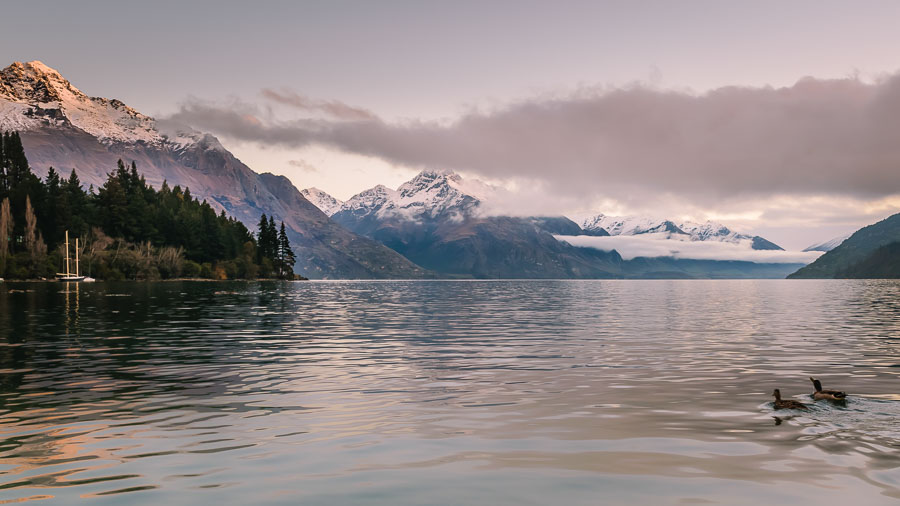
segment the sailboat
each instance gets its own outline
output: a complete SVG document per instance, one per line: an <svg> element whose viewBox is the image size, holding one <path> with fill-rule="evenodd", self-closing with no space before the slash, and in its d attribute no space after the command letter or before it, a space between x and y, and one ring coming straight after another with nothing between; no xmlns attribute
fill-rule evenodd
<svg viewBox="0 0 900 506"><path fill-rule="evenodd" d="M65 232L66 269L66 273L57 273L57 280L60 281L72 282L89 281L94 281L94 279L80 275L78 238L75 238L75 274L71 273L70 268L69 245L69 240L68 231Z"/></svg>

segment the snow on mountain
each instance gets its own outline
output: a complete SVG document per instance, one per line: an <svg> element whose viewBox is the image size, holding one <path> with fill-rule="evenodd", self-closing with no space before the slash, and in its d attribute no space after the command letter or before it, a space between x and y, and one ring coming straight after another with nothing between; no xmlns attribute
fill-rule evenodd
<svg viewBox="0 0 900 506"><path fill-rule="evenodd" d="M349 214L358 219L367 216L380 219L398 217L410 220L434 219L440 216L455 218L476 215L481 216L490 214L489 206L496 197L501 194L501 190L476 180L467 180L455 173L446 171L425 170L395 190L380 185L354 196L329 215ZM589 233L602 230L613 236L651 235L656 239L684 241L704 241L730 243L756 250L780 250L780 247L760 237L736 232L721 224L713 222L699 223L674 221L644 216L617 217L598 214L583 219L579 224L583 230Z"/></svg>
<svg viewBox="0 0 900 506"><path fill-rule="evenodd" d="M665 233L671 235L673 239L689 239L688 234L671 221L639 216L617 217L600 214L582 220L581 226L584 230L589 231L604 229L611 235L636 235L650 233Z"/></svg>
<svg viewBox="0 0 900 506"><path fill-rule="evenodd" d="M685 221L677 223L670 220L643 216L634 216L618 217L599 214L582 220L581 225L584 230L589 231L601 229L605 230L612 236L629 236L650 234L672 240L685 241L709 241L745 245L753 249L782 249L776 245L758 236L753 236L736 232L719 223L708 221L704 223L698 223Z"/></svg>
<svg viewBox="0 0 900 506"><path fill-rule="evenodd" d="M719 223L708 221L704 223L683 222L678 225L680 229L692 237L692 240L725 242L738 244L744 241L752 241L753 236L732 231L727 227Z"/></svg>
<svg viewBox="0 0 900 506"><path fill-rule="evenodd" d="M133 161L149 184L158 187L165 181L170 186L188 187L195 198L206 200L213 209L226 212L253 230L263 213L285 223L286 231L297 254L297 270L312 278L346 278L422 277L424 270L383 245L347 231L306 200L287 178L254 172L223 147L215 137L166 120L156 120L125 105L121 101L89 96L77 89L58 72L38 61L25 63L16 62L0 71L0 130L18 131L34 174L44 177L52 165L64 175L75 169L83 185L101 186L118 160Z"/></svg>
<svg viewBox="0 0 900 506"><path fill-rule="evenodd" d="M832 250L838 246L842 243L852 235L852 233L850 233L824 242L812 245L808 247L803 250L804 252L815 251L827 252Z"/></svg>
<svg viewBox="0 0 900 506"><path fill-rule="evenodd" d="M300 191L301 195L308 200L328 216L331 216L336 213L340 209L344 202L337 199L325 192L316 188L312 187Z"/></svg>
<svg viewBox="0 0 900 506"><path fill-rule="evenodd" d="M343 204L338 212L350 212L358 216L376 214L380 216L390 212L396 208L397 191L380 184L352 197Z"/></svg>
<svg viewBox="0 0 900 506"><path fill-rule="evenodd" d="M0 124L2 130L27 130L37 128L45 124L71 125L106 142L160 142L161 138L153 119L138 112L118 100L88 96L75 87L55 70L37 60L25 63L16 62L0 71Z"/></svg>
<svg viewBox="0 0 900 506"><path fill-rule="evenodd" d="M180 148L200 142L217 149L224 150L215 138L187 127L158 121L131 108L119 100L88 96L73 85L57 71L39 61L35 60L26 63L16 62L0 71L0 131L31 131L46 127L74 127L96 138L103 144L126 143L143 143L149 145L159 145L166 144L174 148Z"/></svg>
<svg viewBox="0 0 900 506"><path fill-rule="evenodd" d="M358 216L373 214L380 218L393 216L410 219L433 218L443 215L453 215L461 217L476 212L481 200L478 195L485 195L491 191L491 187L477 181L467 181L457 174L447 171L425 170L409 181L401 185L395 190L379 185L356 195L344 203L338 212L348 212Z"/></svg>

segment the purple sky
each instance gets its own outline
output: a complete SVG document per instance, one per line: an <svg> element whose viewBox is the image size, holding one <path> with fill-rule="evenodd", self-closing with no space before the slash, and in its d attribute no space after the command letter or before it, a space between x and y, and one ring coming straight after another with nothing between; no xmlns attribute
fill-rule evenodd
<svg viewBox="0 0 900 506"><path fill-rule="evenodd" d="M900 3L892 2L451 2L238 2L69 3L30 1L5 5L0 50L2 64L38 59L55 68L88 94L119 99L155 117L176 114L218 134L225 145L256 170L287 174L299 188L315 186L344 198L380 182L394 187L422 167L446 168L531 190L522 199L542 212L652 213L691 219L715 218L794 249L838 235L899 211L897 167L894 83L888 78L900 68ZM214 114L254 114L261 125L254 132Z"/></svg>

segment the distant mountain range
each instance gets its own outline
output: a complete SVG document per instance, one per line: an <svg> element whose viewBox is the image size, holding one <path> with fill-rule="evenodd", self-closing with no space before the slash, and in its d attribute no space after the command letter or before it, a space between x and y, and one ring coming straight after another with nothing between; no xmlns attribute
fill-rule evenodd
<svg viewBox="0 0 900 506"><path fill-rule="evenodd" d="M752 249L782 249L763 238L737 233L717 223L695 224L636 218L620 219L597 215L587 219L584 227L564 216L535 216L527 217L495 216L490 213L488 200L496 189L477 181L467 180L452 172L428 170L422 172L395 190L381 185L362 192L342 203L326 193L314 188L303 190L305 194L335 221L352 231L383 243L421 266L447 276L502 277L626 278L719 277L784 277L802 264L782 264L729 261L678 259L666 257L625 260L617 252L576 246L556 237L630 235L664 233L670 240L718 243L725 242Z"/></svg>
<svg viewBox="0 0 900 506"><path fill-rule="evenodd" d="M505 278L570 278L617 277L615 263L619 261L618 255L599 251L576 248L556 240L544 227L579 227L565 218L547 219L493 216L483 216L479 213L480 199L472 194L485 189L480 183L464 181L458 174L439 171L424 171L395 190L380 185L360 193L343 203L332 215L333 220L350 230L383 243L423 267L452 277ZM319 199L329 205L330 200L319 195Z"/></svg>
<svg viewBox="0 0 900 506"><path fill-rule="evenodd" d="M224 210L254 230L262 212L284 222L297 254L297 270L310 278L414 278L428 275L426 271L380 243L354 234L336 224L302 196L287 178L254 172L231 154L212 136L181 126L155 120L134 110L118 100L87 96L53 69L38 61L25 63L16 62L0 71L0 130L19 130L29 160L36 174L45 176L50 165L65 175L74 167L85 184L101 185L119 158L135 162L150 184L159 187L164 180L171 186L189 187L193 196L207 200L216 210Z"/></svg>
<svg viewBox="0 0 900 506"><path fill-rule="evenodd" d="M676 223L671 220L641 216L617 217L600 214L583 219L581 225L586 232L602 230L611 235L633 236L647 234L663 234L670 240L722 242L736 244L746 244L755 250L784 250L781 247L761 237L738 233L721 224L709 221L705 223L684 222Z"/></svg>
<svg viewBox="0 0 900 506"><path fill-rule="evenodd" d="M811 278L900 278L900 214L896 214L881 221L858 230L815 261L788 276L795 279Z"/></svg>
<svg viewBox="0 0 900 506"><path fill-rule="evenodd" d="M65 175L74 167L85 184L102 185L117 159L135 161L149 183L158 187L165 181L171 186L189 187L193 195L244 222L253 231L262 213L284 222L297 255L297 271L311 278L420 278L424 277L509 278L603 278L782 277L802 264L682 259L672 255L623 259L615 249L574 246L566 237L633 236L696 244L734 245L742 251L782 249L761 237L738 233L718 223L699 224L641 217L620 218L597 214L577 222L565 216L499 216L486 209L497 189L451 172L426 170L396 189L378 185L343 202L314 187L299 192L286 177L254 172L229 152L213 136L141 114L118 100L87 96L50 67L37 61L13 64L0 71L0 130L18 130L35 173L43 177L51 165Z"/></svg>

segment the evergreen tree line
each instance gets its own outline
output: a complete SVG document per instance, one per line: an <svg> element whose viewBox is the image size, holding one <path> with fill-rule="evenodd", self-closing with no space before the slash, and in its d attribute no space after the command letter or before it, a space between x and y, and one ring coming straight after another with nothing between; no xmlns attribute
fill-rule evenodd
<svg viewBox="0 0 900 506"><path fill-rule="evenodd" d="M75 170L65 179L51 166L44 181L31 172L18 132L0 134L0 277L19 279L49 277L64 269L66 230L70 238L70 256L74 257L74 238L78 237L82 274L104 279L152 279L182 277L202 277L220 279L271 277L293 279L294 256L282 222L280 234L276 232L274 219L263 216L256 238L241 222L214 210L208 203L192 197L188 188L170 187L164 182L159 191L148 184L133 163L128 167L120 160L101 187L84 189Z"/></svg>
<svg viewBox="0 0 900 506"><path fill-rule="evenodd" d="M258 225L257 246L257 261L264 266L271 265L279 278L289 277L293 272L293 268L296 260L286 233L285 224L281 222L280 231L276 230L274 219L263 214Z"/></svg>

